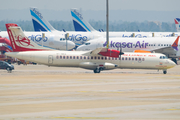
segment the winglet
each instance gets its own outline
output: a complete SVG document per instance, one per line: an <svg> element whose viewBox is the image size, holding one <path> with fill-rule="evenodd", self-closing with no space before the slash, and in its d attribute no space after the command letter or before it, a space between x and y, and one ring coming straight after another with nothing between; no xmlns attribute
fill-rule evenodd
<svg viewBox="0 0 180 120"><path fill-rule="evenodd" d="M178 48L179 36L178 36L172 45L172 49L173 48L178 51Z"/></svg>
<svg viewBox="0 0 180 120"><path fill-rule="evenodd" d="M40 51L47 50L51 50L51 49L43 47L38 45L32 41L27 38L29 37L26 37L21 28L22 27L20 27L16 24L12 23L8 23L7 25L6 23L6 28L12 45L13 52L28 51Z"/></svg>

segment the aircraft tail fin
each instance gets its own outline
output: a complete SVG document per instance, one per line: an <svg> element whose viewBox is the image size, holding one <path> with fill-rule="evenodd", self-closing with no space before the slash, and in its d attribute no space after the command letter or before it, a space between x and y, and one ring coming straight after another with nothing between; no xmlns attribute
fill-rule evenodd
<svg viewBox="0 0 180 120"><path fill-rule="evenodd" d="M173 48L178 51L178 46L179 38L180 36L178 36L172 45L172 49Z"/></svg>
<svg viewBox="0 0 180 120"><path fill-rule="evenodd" d="M179 25L180 21L180 18L176 18L174 19L177 31L178 32L180 32L180 23Z"/></svg>
<svg viewBox="0 0 180 120"><path fill-rule="evenodd" d="M71 11L72 18L75 30L75 31L79 31L90 32L97 31L85 20L84 20L82 15L79 10L80 9L74 8L72 8Z"/></svg>
<svg viewBox="0 0 180 120"><path fill-rule="evenodd" d="M51 50L51 49L40 46L33 42L32 40L28 39L28 37L26 37L21 28L22 27L20 27L16 24L12 23L8 23L7 25L6 23L6 28L10 39L13 51L14 52L30 51L36 51Z"/></svg>
<svg viewBox="0 0 180 120"><path fill-rule="evenodd" d="M42 13L40 13L40 12L37 8L33 7L32 8L31 6L30 11L32 18L32 20L35 32L36 31L44 31L48 32L49 31L50 32L55 30L57 29L54 29L48 21L43 17Z"/></svg>

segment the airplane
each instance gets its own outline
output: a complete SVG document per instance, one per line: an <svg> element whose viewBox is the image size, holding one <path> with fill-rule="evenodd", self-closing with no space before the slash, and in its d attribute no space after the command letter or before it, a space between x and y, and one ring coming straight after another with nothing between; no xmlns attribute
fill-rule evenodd
<svg viewBox="0 0 180 120"><path fill-rule="evenodd" d="M84 18L82 14L78 8L72 8L71 10L71 14L73 22L73 24L76 32L77 31L92 32L97 34L98 33L103 36L106 36L106 32L101 32L94 29ZM176 36L176 37L180 35L179 31L177 32L172 33L174 32L109 32L109 37L127 37L125 38L134 37L139 38L156 37L169 37Z"/></svg>
<svg viewBox="0 0 180 120"><path fill-rule="evenodd" d="M180 26L179 21L180 23L180 18L176 18L174 19L177 31L178 32L180 32Z"/></svg>
<svg viewBox="0 0 180 120"><path fill-rule="evenodd" d="M60 35L55 35L50 32L45 32L47 33L41 32L24 32L27 37L28 35L28 38L40 45L45 46L43 47L48 47L52 49L65 50L66 50L66 41L64 35L63 33L63 35L59 34ZM67 40L68 51L69 50L70 50L74 48L75 48L75 46L74 42ZM1 31L0 33L0 37L6 39L10 40L9 39L7 31ZM45 38L43 40L43 35L41 34L45 34Z"/></svg>
<svg viewBox="0 0 180 120"><path fill-rule="evenodd" d="M156 37L152 38L109 38L109 49L113 49L116 50L120 47L122 47L123 51L130 52L151 52L162 53L169 57L170 58L176 63L177 63L177 59L175 58L180 58L180 50L179 52L180 47L180 43L178 43L179 41L179 36L177 37L166 37L160 38ZM104 38L98 38L100 39L95 39L87 42L84 44L80 46L75 50L79 51L87 51L95 49L101 47L105 47L106 45L106 39Z"/></svg>
<svg viewBox="0 0 180 120"><path fill-rule="evenodd" d="M64 51L54 50L47 48L38 45L32 41L27 37L26 37L21 28L16 24L10 23L5 25L10 39L12 44L13 52L6 52L5 54L8 56L26 60L50 66L65 67L78 67L86 69L93 70L95 74L96 73L100 73L100 71L105 70L109 70L118 68L125 69L148 69L163 70L163 73L166 74L168 69L173 67L177 65L163 54L157 53L136 53L124 52L116 50L112 50L105 48L98 48L94 50L90 51Z"/></svg>
<svg viewBox="0 0 180 120"><path fill-rule="evenodd" d="M44 17L40 11L36 8L34 7L30 7L30 11L31 15L34 28L34 29L37 33L38 31L49 32L55 35L63 35L67 33L69 33L69 38L67 39L73 42L78 46L85 43L86 41L94 39L101 37L103 37L98 34L95 34L91 32L79 32L69 31L63 32L66 30L62 31L59 31L54 28L51 25Z"/></svg>

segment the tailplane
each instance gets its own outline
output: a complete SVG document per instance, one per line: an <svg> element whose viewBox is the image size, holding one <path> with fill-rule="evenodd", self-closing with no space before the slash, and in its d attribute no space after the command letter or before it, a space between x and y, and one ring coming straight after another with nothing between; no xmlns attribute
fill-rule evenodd
<svg viewBox="0 0 180 120"><path fill-rule="evenodd" d="M79 31L90 32L97 31L85 20L84 20L82 15L79 10L80 9L74 8L73 9L72 7L71 12L72 17L75 30L75 31Z"/></svg>
<svg viewBox="0 0 180 120"><path fill-rule="evenodd" d="M178 32L180 32L180 23L179 25L180 21L180 18L176 18L174 19L177 31Z"/></svg>
<svg viewBox="0 0 180 120"><path fill-rule="evenodd" d="M6 28L12 45L13 52L32 51L38 51L51 50L51 49L40 46L33 42L32 40L28 39L28 37L26 37L21 28L22 27L20 27L16 24L12 23L8 23L7 25L6 23Z"/></svg>
<svg viewBox="0 0 180 120"><path fill-rule="evenodd" d="M57 29L54 29L48 21L43 17L42 13L40 13L40 11L36 8L32 7L31 6L30 11L32 18L32 20L35 32L36 31L44 31L48 32L49 31L50 32L55 30Z"/></svg>

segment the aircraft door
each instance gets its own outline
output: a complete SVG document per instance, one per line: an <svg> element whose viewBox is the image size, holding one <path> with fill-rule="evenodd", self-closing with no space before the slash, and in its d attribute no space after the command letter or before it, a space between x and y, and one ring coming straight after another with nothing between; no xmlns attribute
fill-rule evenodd
<svg viewBox="0 0 180 120"><path fill-rule="evenodd" d="M53 55L49 55L48 58L48 62L49 64L53 64Z"/></svg>

